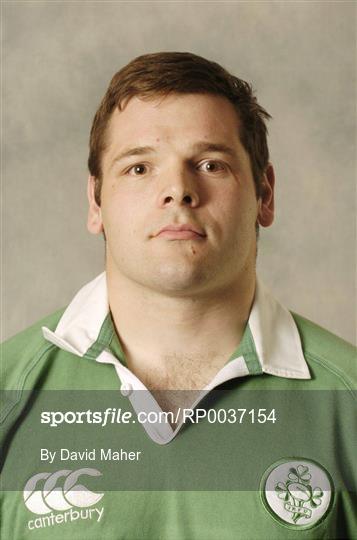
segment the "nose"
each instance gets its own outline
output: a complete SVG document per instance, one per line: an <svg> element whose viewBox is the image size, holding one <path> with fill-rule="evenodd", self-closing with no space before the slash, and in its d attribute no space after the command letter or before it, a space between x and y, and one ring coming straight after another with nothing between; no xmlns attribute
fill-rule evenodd
<svg viewBox="0 0 357 540"><path fill-rule="evenodd" d="M181 171L172 171L167 174L166 178L163 182L163 186L158 197L158 204L161 208L175 206L180 206L197 207L200 203L197 183L190 173L191 172L183 170Z"/></svg>

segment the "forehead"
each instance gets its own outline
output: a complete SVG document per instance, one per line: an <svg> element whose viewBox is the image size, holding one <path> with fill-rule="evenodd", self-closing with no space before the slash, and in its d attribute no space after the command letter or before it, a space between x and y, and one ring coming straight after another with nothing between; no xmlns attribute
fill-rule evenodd
<svg viewBox="0 0 357 540"><path fill-rule="evenodd" d="M136 97L132 98L125 106L122 111L115 109L109 121L107 133L107 149L109 153L115 146L115 152L120 146L134 144L175 143L188 144L198 139L214 140L218 142L239 143L239 120L238 115L232 103L224 97L206 94L171 94L164 97L156 97L151 99Z"/></svg>

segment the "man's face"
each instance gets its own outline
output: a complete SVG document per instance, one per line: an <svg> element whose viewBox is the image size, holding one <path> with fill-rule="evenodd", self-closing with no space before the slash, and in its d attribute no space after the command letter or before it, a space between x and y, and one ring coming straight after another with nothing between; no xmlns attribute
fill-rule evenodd
<svg viewBox="0 0 357 540"><path fill-rule="evenodd" d="M107 270L111 275L127 279L147 288L171 295L204 294L245 280L254 275L256 251L256 221L267 224L264 220L267 204L257 199L249 158L239 139L238 120L234 106L224 97L202 94L175 95L149 100L132 98L122 112L115 110L108 125L108 145L102 160L103 178L100 209L94 201L94 178L89 179L89 230L94 233L105 232ZM272 201L272 186L266 182L270 196Z"/></svg>

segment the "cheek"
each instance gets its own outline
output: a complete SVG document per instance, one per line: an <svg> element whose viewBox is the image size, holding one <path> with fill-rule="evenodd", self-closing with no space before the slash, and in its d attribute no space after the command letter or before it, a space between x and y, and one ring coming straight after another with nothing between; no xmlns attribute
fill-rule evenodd
<svg viewBox="0 0 357 540"><path fill-rule="evenodd" d="M102 214L104 229L108 231L108 232L113 229L119 231L123 229L121 228L130 222L129 218L130 206L125 198L120 197L116 194L111 194L110 196L106 196L102 198Z"/></svg>
<svg viewBox="0 0 357 540"><path fill-rule="evenodd" d="M114 184L114 187L111 186L107 191L103 191L102 202L102 212L103 226L106 233L108 241L115 242L127 242L134 241L137 234L142 226L144 217L143 214L146 206L141 197L130 191L119 189Z"/></svg>
<svg viewBox="0 0 357 540"><path fill-rule="evenodd" d="M240 233L254 229L258 211L258 203L255 197L255 194L248 190L227 189L223 191L217 196L214 214L217 221L222 223L224 229L225 228L229 231Z"/></svg>

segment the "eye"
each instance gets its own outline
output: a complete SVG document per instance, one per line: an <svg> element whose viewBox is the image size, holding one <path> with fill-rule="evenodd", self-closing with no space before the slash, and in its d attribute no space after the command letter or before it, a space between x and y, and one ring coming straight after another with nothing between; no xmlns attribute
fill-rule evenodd
<svg viewBox="0 0 357 540"><path fill-rule="evenodd" d="M218 161L213 160L209 160L204 162L199 165L199 169L204 171L202 172L213 173L221 172L225 170L225 168L224 164Z"/></svg>
<svg viewBox="0 0 357 540"><path fill-rule="evenodd" d="M144 175L147 171L148 169L146 165L141 163L134 165L127 170L126 173L127 174L135 176L139 176Z"/></svg>

